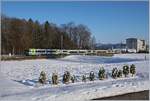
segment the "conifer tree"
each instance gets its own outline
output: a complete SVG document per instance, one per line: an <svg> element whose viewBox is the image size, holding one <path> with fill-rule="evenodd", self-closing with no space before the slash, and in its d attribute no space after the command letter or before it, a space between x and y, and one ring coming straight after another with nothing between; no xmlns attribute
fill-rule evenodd
<svg viewBox="0 0 150 101"><path fill-rule="evenodd" d="M67 83L65 84L69 83L69 82L71 78L70 72L68 71L66 71L63 76L63 83Z"/></svg>
<svg viewBox="0 0 150 101"><path fill-rule="evenodd" d="M100 68L98 75L100 80L104 79L106 75L105 74L105 70L102 66L102 68Z"/></svg>
<svg viewBox="0 0 150 101"><path fill-rule="evenodd" d="M123 66L123 73L125 76L126 78L129 73L129 67L130 66L127 65Z"/></svg>
<svg viewBox="0 0 150 101"><path fill-rule="evenodd" d="M53 73L52 76L52 84L56 84L54 85L58 84L58 75L55 73Z"/></svg>
<svg viewBox="0 0 150 101"><path fill-rule="evenodd" d="M43 71L42 70L40 74L39 81L40 83L45 84L46 82L46 73Z"/></svg>
<svg viewBox="0 0 150 101"><path fill-rule="evenodd" d="M113 68L112 72L112 76L113 78L117 78L118 70L117 68Z"/></svg>
<svg viewBox="0 0 150 101"><path fill-rule="evenodd" d="M91 71L89 76L89 80L92 81L94 81L95 75L93 71Z"/></svg>
<svg viewBox="0 0 150 101"><path fill-rule="evenodd" d="M86 82L86 76L84 75L82 75L82 82Z"/></svg>
<svg viewBox="0 0 150 101"><path fill-rule="evenodd" d="M71 82L74 83L76 79L75 75L71 76Z"/></svg>
<svg viewBox="0 0 150 101"><path fill-rule="evenodd" d="M123 75L122 70L119 70L117 76L117 77L121 78L119 77L122 77L122 73Z"/></svg>
<svg viewBox="0 0 150 101"><path fill-rule="evenodd" d="M132 75L133 76L136 72L136 68L134 64L133 63L130 67L130 72Z"/></svg>

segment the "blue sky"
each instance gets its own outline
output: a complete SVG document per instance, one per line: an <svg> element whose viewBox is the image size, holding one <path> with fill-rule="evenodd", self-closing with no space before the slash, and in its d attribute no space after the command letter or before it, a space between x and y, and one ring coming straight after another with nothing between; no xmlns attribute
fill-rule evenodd
<svg viewBox="0 0 150 101"><path fill-rule="evenodd" d="M144 1L133 1L135 2L127 1L109 1L105 2L99 1L95 1L80 2L82 1L74 2L58 2L46 1L44 2L40 1L36 2L34 1L26 2L28 1L21 2L15 1L11 2L6 1L1 4L2 13L8 16L12 17L23 18L27 19L32 18L33 20L37 20L41 23L45 22L47 20L50 22L58 24L56 25L64 24L70 22L75 22L75 24L84 24L88 26L92 33L96 38L97 42L106 43L112 43L125 42L126 37L127 38L132 37L140 38L148 40L149 34L148 17L149 19L148 8L148 2Z"/></svg>

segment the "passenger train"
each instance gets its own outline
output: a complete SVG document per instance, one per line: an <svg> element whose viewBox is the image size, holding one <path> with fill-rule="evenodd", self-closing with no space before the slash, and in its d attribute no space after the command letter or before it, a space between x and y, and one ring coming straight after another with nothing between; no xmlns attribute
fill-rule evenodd
<svg viewBox="0 0 150 101"><path fill-rule="evenodd" d="M94 55L107 54L108 52L108 54L113 52L109 50L73 50L59 49L30 49L25 51L25 55L31 56L35 56L50 55Z"/></svg>

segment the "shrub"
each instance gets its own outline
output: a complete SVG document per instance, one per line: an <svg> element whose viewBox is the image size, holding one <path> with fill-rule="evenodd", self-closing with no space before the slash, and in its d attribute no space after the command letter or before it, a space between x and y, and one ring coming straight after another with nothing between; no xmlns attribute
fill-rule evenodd
<svg viewBox="0 0 150 101"><path fill-rule="evenodd" d="M76 79L75 75L71 76L71 82L74 83Z"/></svg>
<svg viewBox="0 0 150 101"><path fill-rule="evenodd" d="M125 76L126 78L129 73L129 67L130 66L127 65L123 66L123 73Z"/></svg>
<svg viewBox="0 0 150 101"><path fill-rule="evenodd" d="M98 76L100 80L104 79L106 75L105 74L105 70L102 66L102 68L100 68L98 75Z"/></svg>
<svg viewBox="0 0 150 101"><path fill-rule="evenodd" d="M82 75L82 82L86 82L86 76L84 75Z"/></svg>
<svg viewBox="0 0 150 101"><path fill-rule="evenodd" d="M122 77L122 73L123 74L121 69L120 71L119 69L117 76L118 77Z"/></svg>
<svg viewBox="0 0 150 101"><path fill-rule="evenodd" d="M52 84L56 84L54 85L58 84L58 75L55 73L53 73L52 76Z"/></svg>
<svg viewBox="0 0 150 101"><path fill-rule="evenodd" d="M112 72L112 76L113 78L117 78L118 70L117 68L113 68Z"/></svg>
<svg viewBox="0 0 150 101"><path fill-rule="evenodd" d="M63 83L69 83L71 76L69 71L66 71L63 76Z"/></svg>
<svg viewBox="0 0 150 101"><path fill-rule="evenodd" d="M136 68L134 64L133 63L130 67L130 72L132 75L133 76L136 72Z"/></svg>
<svg viewBox="0 0 150 101"><path fill-rule="evenodd" d="M91 71L89 76L89 80L92 81L94 81L95 75L93 71Z"/></svg>
<svg viewBox="0 0 150 101"><path fill-rule="evenodd" d="M43 71L41 71L39 79L39 82L43 84L46 83L46 73Z"/></svg>

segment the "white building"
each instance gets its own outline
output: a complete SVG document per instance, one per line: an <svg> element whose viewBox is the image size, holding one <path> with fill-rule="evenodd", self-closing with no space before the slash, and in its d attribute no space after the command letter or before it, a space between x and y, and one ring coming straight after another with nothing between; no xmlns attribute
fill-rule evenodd
<svg viewBox="0 0 150 101"><path fill-rule="evenodd" d="M141 51L145 51L146 49L146 45L145 40L143 40L135 38L130 38L126 39L126 45L128 50L130 51L130 50L138 52Z"/></svg>

